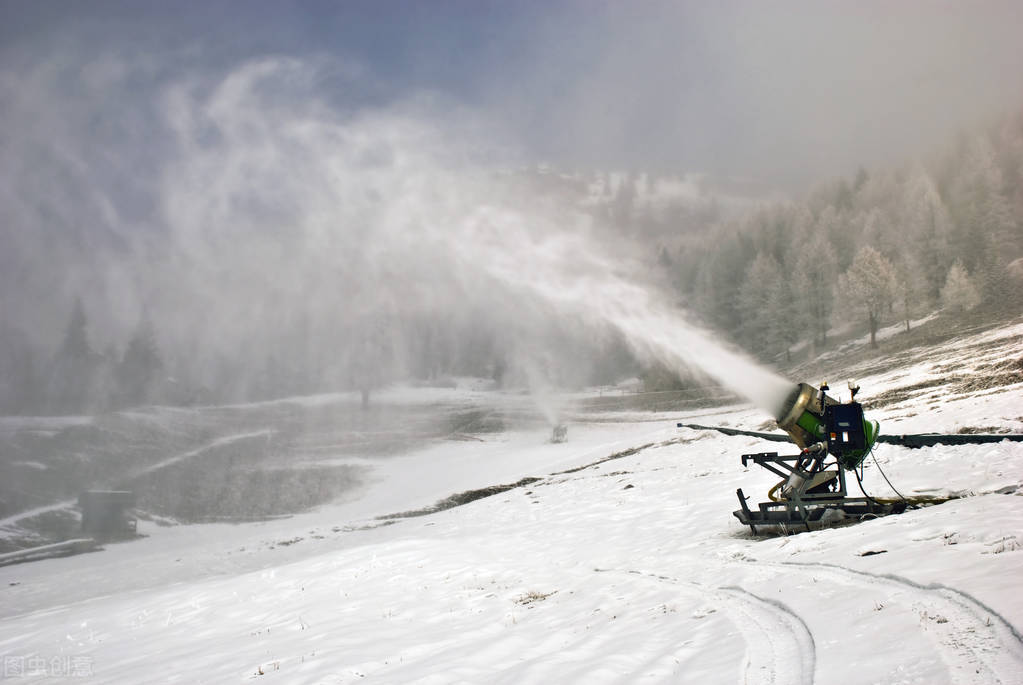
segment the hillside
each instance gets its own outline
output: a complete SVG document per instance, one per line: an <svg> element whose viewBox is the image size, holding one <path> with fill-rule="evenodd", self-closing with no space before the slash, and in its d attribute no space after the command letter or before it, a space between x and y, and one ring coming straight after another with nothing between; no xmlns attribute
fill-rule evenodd
<svg viewBox="0 0 1023 685"><path fill-rule="evenodd" d="M342 499L290 518L255 523L160 526L141 522L146 538L93 554L0 568L1 639L16 663L45 681L74 671L96 682L356 682L674 682L1011 683L1023 680L1023 601L1016 590L1023 539L1023 443L909 449L883 445L867 460L864 487L875 496L893 496L877 468L903 493L957 496L947 503L846 527L779 537L755 538L731 516L738 486L758 501L774 481L766 472L740 467L740 454L778 449L778 444L674 427L680 421L751 428L765 423L764 413L745 405L652 413L580 404L563 397L569 441L551 445L546 424L507 421L502 429L437 440L415 451L378 458L332 455L333 463L366 466L368 475ZM907 349L891 364L857 361L863 400L886 432L1022 431L1019 378L970 385L963 380L992 378L991 368L1018 358L1023 324L1017 323L928 347ZM463 505L429 511L452 492L510 484Z"/></svg>

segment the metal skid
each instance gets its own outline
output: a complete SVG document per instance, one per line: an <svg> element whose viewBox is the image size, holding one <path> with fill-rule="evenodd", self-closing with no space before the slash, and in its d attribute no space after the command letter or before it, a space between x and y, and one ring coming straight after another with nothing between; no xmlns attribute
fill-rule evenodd
<svg viewBox="0 0 1023 685"><path fill-rule="evenodd" d="M904 503L882 503L867 497L847 497L845 470L837 464L825 467L826 453L779 456L776 452L741 455L743 467L751 461L784 479L769 492L772 501L759 503L757 510L751 510L741 488L736 490L741 508L733 513L740 522L750 527L753 534L758 534L758 529L786 532L793 528L809 530L851 520L856 521L868 516L881 516L901 512L905 507Z"/></svg>

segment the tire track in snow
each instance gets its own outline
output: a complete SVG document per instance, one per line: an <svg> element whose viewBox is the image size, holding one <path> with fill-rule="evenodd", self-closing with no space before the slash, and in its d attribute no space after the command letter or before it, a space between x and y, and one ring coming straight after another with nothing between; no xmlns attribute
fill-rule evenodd
<svg viewBox="0 0 1023 685"><path fill-rule="evenodd" d="M738 628L746 645L741 680L744 685L813 685L816 665L816 647L813 635L805 621L783 603L762 598L739 587L731 586L714 589L692 582L685 582L668 576L631 570L617 572L657 581L670 583L685 589L693 595L720 603ZM612 569L596 569L605 572Z"/></svg>
<svg viewBox="0 0 1023 685"><path fill-rule="evenodd" d="M244 440L259 437L269 438L276 432L267 428L259 431L230 435L218 438L193 450L170 457L140 469L128 476L125 480L129 482L187 459L193 458L211 450ZM6 529L22 520L54 511L70 509L78 505L78 499L69 499L23 511L0 519L0 528Z"/></svg>
<svg viewBox="0 0 1023 685"><path fill-rule="evenodd" d="M229 435L218 438L193 450L170 457L143 468L132 474L127 480L133 480L149 474L185 460L193 458L211 450L245 440L260 437L270 438L276 431L268 429L258 431Z"/></svg>
<svg viewBox="0 0 1023 685"><path fill-rule="evenodd" d="M779 602L762 598L739 587L725 587L714 594L727 604L731 601L732 610L747 620L736 622L747 644L743 683L749 685L761 683L783 685L790 684L813 685L816 656L815 640L806 623L788 607Z"/></svg>
<svg viewBox="0 0 1023 685"><path fill-rule="evenodd" d="M817 575L824 575L841 584L865 586L872 589L882 586L893 587L910 594L912 606L919 611L926 628L923 632L938 648L939 655L948 668L953 683L1001 683L1008 685L1023 683L1023 636L1011 623L995 610L966 592L940 584L922 584L894 574L877 574L828 563L788 562L769 563L755 562L759 566L771 566L788 570L795 568L812 571Z"/></svg>
<svg viewBox="0 0 1023 685"><path fill-rule="evenodd" d="M7 528L11 526L16 525L19 521L41 515L53 511L68 509L77 505L78 499L69 499L63 501L22 511L4 518L0 519L0 528Z"/></svg>

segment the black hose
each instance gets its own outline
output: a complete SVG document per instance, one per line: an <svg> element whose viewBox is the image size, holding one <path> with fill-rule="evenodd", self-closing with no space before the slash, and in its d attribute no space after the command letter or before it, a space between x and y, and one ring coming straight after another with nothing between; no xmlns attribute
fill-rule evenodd
<svg viewBox="0 0 1023 685"><path fill-rule="evenodd" d="M877 460L871 447L870 454L878 470L886 482L892 490L902 501L906 503L907 508L919 508L919 504L913 504L896 489L884 472ZM879 502L865 492L862 481L864 467L862 461L858 468L853 470L857 480L860 491L866 499L876 505L881 506Z"/></svg>
<svg viewBox="0 0 1023 685"><path fill-rule="evenodd" d="M909 502L894 486L888 478L881 467L875 456L872 448L870 449L870 455L882 476L889 486L898 497L908 504Z"/></svg>

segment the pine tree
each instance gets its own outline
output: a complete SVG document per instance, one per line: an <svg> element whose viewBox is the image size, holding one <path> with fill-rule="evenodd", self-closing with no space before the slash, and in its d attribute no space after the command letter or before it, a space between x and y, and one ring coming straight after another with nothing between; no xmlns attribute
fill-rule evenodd
<svg viewBox="0 0 1023 685"><path fill-rule="evenodd" d="M1000 296L1004 290L1005 266L1019 251L1018 238L1012 208L1007 197L1003 194L1004 184L993 148L986 137L977 137L971 144L953 186L953 206L956 220L955 253L962 261L964 268L982 275L980 285L984 296L992 300Z"/></svg>
<svg viewBox="0 0 1023 685"><path fill-rule="evenodd" d="M94 353L89 343L87 331L88 325L81 298L76 298L69 323L66 329L64 338L58 354L62 357L77 360L84 360L90 358Z"/></svg>
<svg viewBox="0 0 1023 685"><path fill-rule="evenodd" d="M813 345L825 345L834 301L834 284L838 261L836 253L827 235L825 227L819 226L806 240L804 249L799 252L796 261L793 276L794 299L798 300L800 309L799 329L809 332Z"/></svg>
<svg viewBox="0 0 1023 685"><path fill-rule="evenodd" d="M885 314L890 311L895 299L898 286L896 272L890 261L870 245L860 248L850 267L840 280L840 287L851 306L861 311L866 316L870 333L870 344L873 349L877 347L876 334Z"/></svg>
<svg viewBox="0 0 1023 685"><path fill-rule="evenodd" d="M902 252L896 262L895 266L897 278L896 303L905 325L905 329L909 333L912 319L922 312L929 299L927 278L918 256L911 251L907 250Z"/></svg>
<svg viewBox="0 0 1023 685"><path fill-rule="evenodd" d="M46 391L46 403L50 411L62 412L83 412L91 410L95 399L92 391L99 363L99 356L93 350L88 339L88 322L81 299L77 297L61 344L51 363Z"/></svg>
<svg viewBox="0 0 1023 685"><path fill-rule="evenodd" d="M949 240L951 232L951 218L933 180L922 168L916 168L909 176L905 184L898 221L901 249L901 253L914 255L925 282L924 287L925 305L938 301L952 257L950 253Z"/></svg>
<svg viewBox="0 0 1023 685"><path fill-rule="evenodd" d="M35 351L28 338L21 330L0 326L0 413L17 415L28 414L39 411L40 382L37 373Z"/></svg>
<svg viewBox="0 0 1023 685"><path fill-rule="evenodd" d="M383 311L367 311L356 319L352 328L353 338L348 353L346 364L349 384L360 392L363 409L369 405L371 393L392 379L394 372L396 357L394 329L395 323L394 318Z"/></svg>
<svg viewBox="0 0 1023 685"><path fill-rule="evenodd" d="M777 319L784 318L781 268L773 256L762 252L753 261L739 290L738 299L738 308L740 315L740 334L745 345L756 352L768 356L774 353L781 345L778 335L780 328Z"/></svg>
<svg viewBox="0 0 1023 685"><path fill-rule="evenodd" d="M834 249L838 268L842 270L846 269L851 263L855 253L855 235L847 216L841 213L833 206L828 205L819 215L817 221L818 226Z"/></svg>
<svg viewBox="0 0 1023 685"><path fill-rule="evenodd" d="M958 259L949 270L945 284L941 291L941 299L946 309L954 313L961 313L974 308L980 303L981 299L980 293L970 278L969 273Z"/></svg>
<svg viewBox="0 0 1023 685"><path fill-rule="evenodd" d="M116 372L119 400L122 405L131 406L152 401L163 369L163 362L158 348L154 326L148 313L144 311L126 348Z"/></svg>

